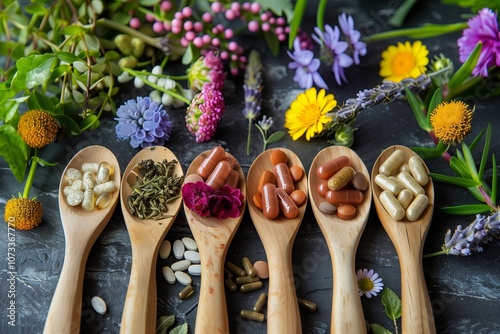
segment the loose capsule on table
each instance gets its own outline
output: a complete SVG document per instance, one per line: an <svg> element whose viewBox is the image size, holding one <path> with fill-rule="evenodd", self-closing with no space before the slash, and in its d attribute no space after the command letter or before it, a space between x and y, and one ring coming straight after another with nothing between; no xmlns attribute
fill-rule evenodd
<svg viewBox="0 0 500 334"><path fill-rule="evenodd" d="M317 310L317 306L316 303L300 298L297 298L299 306L303 307L303 308L308 310L312 312L314 312Z"/></svg>
<svg viewBox="0 0 500 334"><path fill-rule="evenodd" d="M240 312L240 316L243 318L247 320L251 320L260 322L264 322L265 318L265 315L259 312L257 312L249 310L241 310Z"/></svg>
<svg viewBox="0 0 500 334"><path fill-rule="evenodd" d="M267 296L268 297L266 293L261 293L259 296L259 297L253 307L253 311L258 312L260 312L262 309L267 300Z"/></svg>
<svg viewBox="0 0 500 334"><path fill-rule="evenodd" d="M184 288L178 294L178 298L182 300L183 300L192 295L194 291L194 289L192 285L188 285Z"/></svg>

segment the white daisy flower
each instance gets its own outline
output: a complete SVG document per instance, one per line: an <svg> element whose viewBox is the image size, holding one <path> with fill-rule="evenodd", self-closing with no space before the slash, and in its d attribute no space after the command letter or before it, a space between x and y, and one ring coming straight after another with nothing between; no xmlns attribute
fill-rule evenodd
<svg viewBox="0 0 500 334"><path fill-rule="evenodd" d="M365 295L367 298L371 298L372 296L376 296L382 290L384 285L381 278L372 269L368 271L368 269L358 270L356 275L358 284L359 294L361 296Z"/></svg>

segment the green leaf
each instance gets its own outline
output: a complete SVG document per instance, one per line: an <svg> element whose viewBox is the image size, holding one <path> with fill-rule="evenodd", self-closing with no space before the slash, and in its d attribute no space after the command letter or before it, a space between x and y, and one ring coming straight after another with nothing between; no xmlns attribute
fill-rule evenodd
<svg viewBox="0 0 500 334"><path fill-rule="evenodd" d="M54 68L51 73L49 78L48 79L49 82L53 82L58 78L62 76L67 73L71 73L71 66L67 64L63 64L65 65L60 65Z"/></svg>
<svg viewBox="0 0 500 334"><path fill-rule="evenodd" d="M49 12L48 11L42 4L38 3L31 3L24 6L25 11L30 14L35 15L35 14L38 15L42 16Z"/></svg>
<svg viewBox="0 0 500 334"><path fill-rule="evenodd" d="M12 81L11 86L15 91L22 91L26 89L30 89L38 85L43 85L46 80L50 75L51 68L54 58L54 54L46 53L42 55L31 55L20 59L15 63L18 70Z"/></svg>
<svg viewBox="0 0 500 334"><path fill-rule="evenodd" d="M295 4L293 12L293 16L290 25L290 30L288 44L288 48L292 50L294 39L295 39L301 24L303 16L304 15L307 3L307 0L297 0ZM318 26L319 29L323 29L323 26Z"/></svg>
<svg viewBox="0 0 500 334"><path fill-rule="evenodd" d="M480 131L473 141L469 146L469 149L473 152L481 139L485 132L484 128L483 130Z"/></svg>
<svg viewBox="0 0 500 334"><path fill-rule="evenodd" d="M279 53L279 41L276 35L270 32L263 32L263 35L266 42L272 54L272 55L276 57Z"/></svg>
<svg viewBox="0 0 500 334"><path fill-rule="evenodd" d="M446 24L442 25L436 24L425 24L420 27L404 29L397 29L371 35L363 38L364 41L368 42L372 42L384 40L399 37L406 37L416 39L421 39L439 36L450 33L460 31L468 27L467 23L453 23L451 24Z"/></svg>
<svg viewBox="0 0 500 334"><path fill-rule="evenodd" d="M392 332L391 332L382 326L378 324L374 323L369 325L373 333L376 334L392 334Z"/></svg>
<svg viewBox="0 0 500 334"><path fill-rule="evenodd" d="M454 170L457 175L467 178L471 178L471 176L470 172L466 167L466 166L459 158L455 157L451 157L450 162L450 167Z"/></svg>
<svg viewBox="0 0 500 334"><path fill-rule="evenodd" d="M283 131L277 131L269 136L266 141L269 144L279 141L285 134L285 132Z"/></svg>
<svg viewBox="0 0 500 334"><path fill-rule="evenodd" d="M0 120L2 120L6 123L13 125L17 125L17 121L19 117L20 116L18 111L19 103L17 100L8 100L0 103Z"/></svg>
<svg viewBox="0 0 500 334"><path fill-rule="evenodd" d="M492 208L488 205L486 204L465 204L467 205L463 205L443 207L439 209L442 212L446 214L461 215L474 215L480 213L485 213L491 211Z"/></svg>
<svg viewBox="0 0 500 334"><path fill-rule="evenodd" d="M385 287L382 292L381 297L381 301L385 308L385 311L388 317L393 320L400 318L401 314L401 300L394 291L387 287Z"/></svg>
<svg viewBox="0 0 500 334"><path fill-rule="evenodd" d="M462 148L467 166L471 174L472 179L476 181L479 181L478 173L475 165L473 157L469 148L463 141L462 143Z"/></svg>
<svg viewBox="0 0 500 334"><path fill-rule="evenodd" d="M187 334L188 332L188 324L186 323L183 324L175 327L173 329L169 331L169 334Z"/></svg>
<svg viewBox="0 0 500 334"><path fill-rule="evenodd" d="M79 25L69 25L65 27L64 27L62 31L63 34L72 36L80 34L89 30L84 27Z"/></svg>
<svg viewBox="0 0 500 334"><path fill-rule="evenodd" d="M433 111L442 101L443 100L442 95L441 89L438 88L434 93L428 106L427 113L427 123L430 124L430 117Z"/></svg>
<svg viewBox="0 0 500 334"><path fill-rule="evenodd" d="M320 0L317 11L316 16L316 26L322 30L323 28L324 30L324 21L325 13L328 2L328 0Z"/></svg>
<svg viewBox="0 0 500 334"><path fill-rule="evenodd" d="M492 174L491 199L493 203L496 203L497 193L497 177L498 179L497 170L497 165L495 156L493 153L492 158Z"/></svg>
<svg viewBox="0 0 500 334"><path fill-rule="evenodd" d="M287 17L289 23L292 18L293 14L293 6L290 0L258 0L254 2L259 2L261 6L263 11L269 10L279 16L284 15Z"/></svg>
<svg viewBox="0 0 500 334"><path fill-rule="evenodd" d="M84 118L80 126L81 128L82 129L89 130L98 128L100 124L99 118L95 115L93 114Z"/></svg>
<svg viewBox="0 0 500 334"><path fill-rule="evenodd" d="M4 157L16 179L21 183L23 182L25 173L27 167L29 154L30 150L28 145L23 141L21 137L17 132L15 128L10 125L5 124L0 126L0 155Z"/></svg>
<svg viewBox="0 0 500 334"><path fill-rule="evenodd" d="M139 0L139 3L141 6L150 7L154 5L159 2L156 0Z"/></svg>
<svg viewBox="0 0 500 334"><path fill-rule="evenodd" d="M81 61L82 60L72 53L64 51L59 51L55 53L56 57L63 61L64 61L70 64L77 61Z"/></svg>
<svg viewBox="0 0 500 334"><path fill-rule="evenodd" d="M423 160L433 159L441 157L443 152L437 150L437 148L419 147L412 147L411 149L420 156Z"/></svg>
<svg viewBox="0 0 500 334"><path fill-rule="evenodd" d="M483 148L483 149L479 170L478 175L480 179L482 179L486 164L488 157L491 140L491 123L489 123L487 127L485 141Z"/></svg>
<svg viewBox="0 0 500 334"><path fill-rule="evenodd" d="M55 108L55 107L51 99L46 95L42 93L37 90L35 90L30 96L29 100L28 98L28 103L29 109L42 109L51 113L53 113Z"/></svg>
<svg viewBox="0 0 500 334"><path fill-rule="evenodd" d="M414 93L405 86L405 90L408 98L408 101L412 109L414 115L420 127L424 130L428 132L432 130L432 128L425 115L422 109L420 104L417 99Z"/></svg>
<svg viewBox="0 0 500 334"><path fill-rule="evenodd" d="M170 315L168 316L162 316L158 319L156 329L156 333L159 334L165 334L167 333L167 329L173 325L175 321L175 317L174 315Z"/></svg>
<svg viewBox="0 0 500 334"><path fill-rule="evenodd" d="M454 74L450 79L448 86L450 90L451 90L460 86L471 76L472 72L476 65L479 58L482 47L482 42L478 42L478 43L470 54L467 59L462 65Z"/></svg>
<svg viewBox="0 0 500 334"><path fill-rule="evenodd" d="M66 126L70 130L72 134L76 135L81 134L81 130L79 126L73 119L66 115L62 114L53 114L54 118L58 120L61 124Z"/></svg>
<svg viewBox="0 0 500 334"><path fill-rule="evenodd" d="M474 187L479 186L477 182L473 180L461 177L456 177L448 176L441 174L434 173L430 173L429 175L433 180L448 183L459 186L464 187Z"/></svg>
<svg viewBox="0 0 500 334"><path fill-rule="evenodd" d="M183 65L187 65L194 61L193 48L191 44L191 42L188 47L186 49L182 57L182 59L181 61Z"/></svg>

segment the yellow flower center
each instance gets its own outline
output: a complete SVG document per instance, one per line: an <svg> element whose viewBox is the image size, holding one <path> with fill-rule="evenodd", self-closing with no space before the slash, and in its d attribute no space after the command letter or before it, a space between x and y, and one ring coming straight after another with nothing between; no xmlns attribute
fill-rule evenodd
<svg viewBox="0 0 500 334"><path fill-rule="evenodd" d="M42 221L43 209L41 203L35 199L19 198L11 198L6 204L5 208L4 217L5 222L9 224L9 227L13 227L20 230L29 230L39 225Z"/></svg>
<svg viewBox="0 0 500 334"><path fill-rule="evenodd" d="M19 120L18 125L18 132L26 143L31 147L40 148L54 141L57 135L59 127L56 121L52 115L45 111L37 109L32 109L22 115Z"/></svg>
<svg viewBox="0 0 500 334"><path fill-rule="evenodd" d="M401 52L396 54L393 59L391 65L391 69L394 75L401 76L407 76L412 70L415 66L416 62L415 58L413 54L409 52Z"/></svg>
<svg viewBox="0 0 500 334"><path fill-rule="evenodd" d="M358 281L358 286L361 291L365 292L370 291L374 288L374 284L372 280L368 278L364 277L366 278L363 278Z"/></svg>
<svg viewBox="0 0 500 334"><path fill-rule="evenodd" d="M452 101L450 102L444 102L439 105L432 111L430 119L432 127L433 127L435 136L440 140L447 144L459 143L472 131L472 112L464 102L460 101Z"/></svg>

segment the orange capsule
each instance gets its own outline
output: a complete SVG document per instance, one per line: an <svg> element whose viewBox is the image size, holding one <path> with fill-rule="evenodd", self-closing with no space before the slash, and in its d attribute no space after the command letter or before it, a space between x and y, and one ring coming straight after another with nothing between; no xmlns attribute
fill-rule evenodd
<svg viewBox="0 0 500 334"><path fill-rule="evenodd" d="M272 151L270 157L272 164L275 165L279 163L282 163L287 164L288 160L288 157L284 151L277 149L276 149Z"/></svg>
<svg viewBox="0 0 500 334"><path fill-rule="evenodd" d="M285 217L292 219L293 218L297 217L299 213L299 210L297 206L290 196L291 195L288 195L284 189L280 188L276 188L276 192L278 196L278 200L281 212L285 215Z"/></svg>
<svg viewBox="0 0 500 334"><path fill-rule="evenodd" d="M276 186L270 183L268 183L263 186L262 193L262 203L263 213L266 218L271 219L276 218L279 214L280 210L279 206L277 193Z"/></svg>
<svg viewBox="0 0 500 334"><path fill-rule="evenodd" d="M343 167L346 166L350 165L351 161L349 157L343 155L328 161L322 165L317 168L316 173L319 178L324 179L328 179L331 177Z"/></svg>
<svg viewBox="0 0 500 334"><path fill-rule="evenodd" d="M215 146L210 152L198 168L197 172L198 176L199 174L205 181L215 168L218 163L225 157L225 149L220 146Z"/></svg>
<svg viewBox="0 0 500 334"><path fill-rule="evenodd" d="M206 184L210 186L215 190L217 190L221 188L232 169L231 168L228 162L223 160L218 163L213 171L209 176L206 181Z"/></svg>
<svg viewBox="0 0 500 334"><path fill-rule="evenodd" d="M266 170L261 174L258 185L258 190L259 194L262 194L262 187L267 183L275 184L276 180L275 179L275 175L272 171L268 170Z"/></svg>
<svg viewBox="0 0 500 334"><path fill-rule="evenodd" d="M261 195L257 193L252 198L252 200L255 205L258 209L263 210L262 203L262 197Z"/></svg>
<svg viewBox="0 0 500 334"><path fill-rule="evenodd" d="M274 166L274 167L277 184L278 187L284 189L289 195L295 188L294 183L289 170L288 166L284 163L279 163Z"/></svg>
<svg viewBox="0 0 500 334"><path fill-rule="evenodd" d="M224 184L228 184L230 186L234 189L238 187L239 181L239 175L237 171L233 169L233 171L232 169L224 182Z"/></svg>
<svg viewBox="0 0 500 334"><path fill-rule="evenodd" d="M329 203L334 204L358 204L362 203L364 198L363 193L357 190L329 190L326 195L326 199Z"/></svg>
<svg viewBox="0 0 500 334"><path fill-rule="evenodd" d="M317 185L317 192L321 197L325 198L326 194L329 190L328 185L328 180L326 180Z"/></svg>

